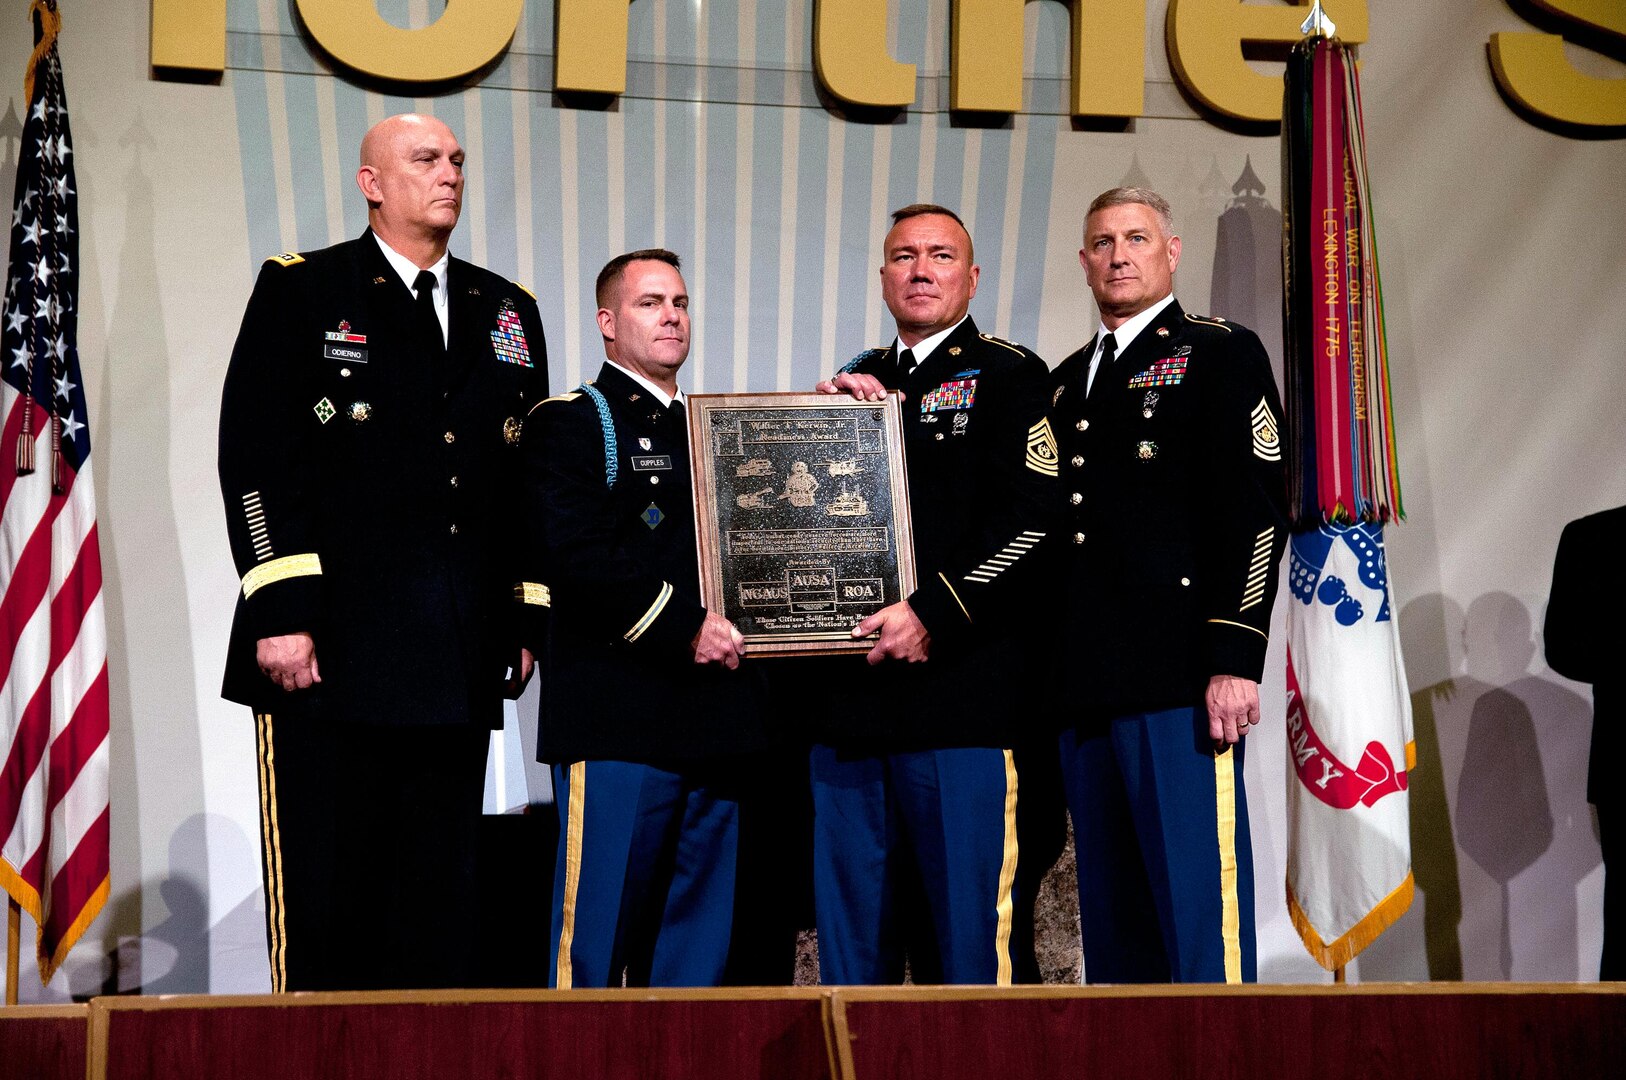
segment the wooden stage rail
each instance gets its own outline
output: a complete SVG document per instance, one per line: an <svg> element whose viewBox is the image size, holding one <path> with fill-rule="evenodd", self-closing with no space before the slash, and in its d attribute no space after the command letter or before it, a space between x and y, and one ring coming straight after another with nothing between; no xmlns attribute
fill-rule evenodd
<svg viewBox="0 0 1626 1080"><path fill-rule="evenodd" d="M1551 1077L1571 1080L1610 1075L1626 1060L1626 984L1437 984L1332 986L736 989L729 990L479 991L99 998L84 1006L0 1009L0 1077L4 1080L119 1080L154 1077L207 1080L517 1077L569 1080L802 1080L1047 1080L1051 1077L1353 1080Z"/></svg>

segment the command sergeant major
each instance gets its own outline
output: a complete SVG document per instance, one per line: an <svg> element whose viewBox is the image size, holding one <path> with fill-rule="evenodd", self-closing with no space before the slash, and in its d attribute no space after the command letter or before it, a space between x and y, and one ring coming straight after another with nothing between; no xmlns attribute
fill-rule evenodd
<svg viewBox="0 0 1626 1080"><path fill-rule="evenodd" d="M1020 871L1017 792L1041 791L1018 767L1018 745L1041 724L1039 690L1047 635L1038 622L1039 546L1056 517L1057 449L1046 414L1049 371L1039 357L1022 347L982 333L968 313L979 277L970 236L957 214L941 206L917 203L894 212L880 273L883 298L899 329L894 345L862 354L818 390L879 401L888 390L902 390L907 473L918 587L910 596L860 621L853 635L878 634L867 671L830 672L810 764L814 809L814 877L822 979L834 983L901 982L912 890L922 888L930 926L923 949L909 942L914 980L1007 985L1019 976L1030 928L1034 880Z"/></svg>
<svg viewBox="0 0 1626 1080"><path fill-rule="evenodd" d="M1181 247L1167 202L1151 190L1117 187L1097 197L1088 211L1080 260L1102 317L1094 339L1055 369L1053 392L1068 524L1058 546L1065 556L1065 665L1058 671L1057 712L1066 726L1059 747L1075 833L1086 978L1091 982L1252 981L1256 974L1252 860L1242 770L1243 736L1259 719L1259 696L1279 561L1286 542L1286 482L1279 431L1280 403L1265 351L1253 332L1225 320L1186 314L1172 294Z"/></svg>

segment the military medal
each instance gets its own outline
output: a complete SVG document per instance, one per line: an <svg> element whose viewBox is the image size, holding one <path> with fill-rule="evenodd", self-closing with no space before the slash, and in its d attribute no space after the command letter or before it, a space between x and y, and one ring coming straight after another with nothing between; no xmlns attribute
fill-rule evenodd
<svg viewBox="0 0 1626 1080"><path fill-rule="evenodd" d="M1132 376L1127 385L1132 388L1179 385L1186 375L1188 362L1186 357L1169 357L1154 361L1150 367Z"/></svg>
<svg viewBox="0 0 1626 1080"><path fill-rule="evenodd" d="M520 441L523 427L522 422L514 417L509 417L504 420L502 428L503 439L510 445L518 445Z"/></svg>
<svg viewBox="0 0 1626 1080"><path fill-rule="evenodd" d="M354 333L348 320L341 320L336 331L324 332L325 339L323 352L324 358L349 363L368 363L367 336Z"/></svg>
<svg viewBox="0 0 1626 1080"><path fill-rule="evenodd" d="M1151 419L1155 409L1159 402L1160 396L1156 390L1148 390L1143 399L1143 405L1142 412L1144 418Z"/></svg>
<svg viewBox="0 0 1626 1080"><path fill-rule="evenodd" d="M968 413L961 411L953 414L952 429L952 433L956 435L961 435L965 433L968 427L969 416Z"/></svg>
<svg viewBox="0 0 1626 1080"><path fill-rule="evenodd" d="M1143 440L1138 443L1137 450L1137 455L1140 460L1145 461L1153 460L1157 456L1158 450L1157 444L1153 441L1149 440Z"/></svg>
<svg viewBox="0 0 1626 1080"><path fill-rule="evenodd" d="M356 422L363 422L370 418L372 406L367 402L363 401L358 401L351 404L348 411L349 417Z"/></svg>
<svg viewBox="0 0 1626 1080"><path fill-rule="evenodd" d="M497 315L497 326L490 333L493 349L500 360L529 368L534 367L519 316L512 300L505 297Z"/></svg>

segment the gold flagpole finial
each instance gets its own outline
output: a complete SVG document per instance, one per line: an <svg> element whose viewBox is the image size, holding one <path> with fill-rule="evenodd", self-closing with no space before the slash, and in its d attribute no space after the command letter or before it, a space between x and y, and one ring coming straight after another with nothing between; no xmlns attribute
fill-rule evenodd
<svg viewBox="0 0 1626 1080"><path fill-rule="evenodd" d="M1326 14L1320 0L1314 0L1309 16L1299 28L1304 35L1331 39L1336 33L1336 26Z"/></svg>

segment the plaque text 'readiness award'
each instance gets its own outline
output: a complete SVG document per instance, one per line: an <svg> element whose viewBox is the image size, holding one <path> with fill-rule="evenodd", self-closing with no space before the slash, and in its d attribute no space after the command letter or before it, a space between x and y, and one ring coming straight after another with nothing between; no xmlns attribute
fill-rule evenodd
<svg viewBox="0 0 1626 1080"><path fill-rule="evenodd" d="M805 655L870 649L874 640L852 640L850 631L862 618L906 597L916 588L898 399L892 394L882 403L857 401L846 395L772 393L688 396L702 598L708 609L723 613L744 635L747 653Z"/></svg>

